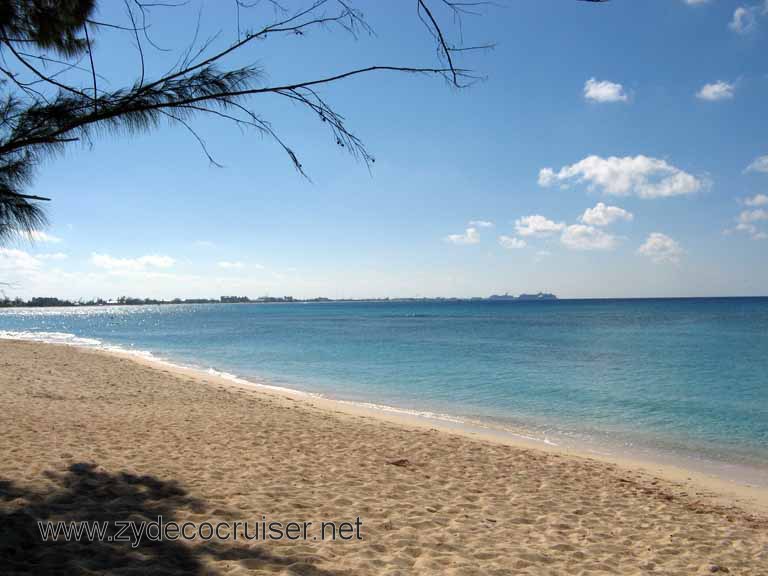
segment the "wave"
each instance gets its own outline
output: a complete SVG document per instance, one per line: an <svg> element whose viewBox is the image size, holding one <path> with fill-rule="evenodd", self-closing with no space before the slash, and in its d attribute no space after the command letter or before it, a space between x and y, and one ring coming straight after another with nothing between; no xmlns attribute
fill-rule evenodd
<svg viewBox="0 0 768 576"><path fill-rule="evenodd" d="M149 351L127 348L117 345L106 343L98 339L78 336L70 333L38 331L16 331L0 330L0 339L11 340L19 340L46 343L60 345L67 345L76 347L101 350L129 355L138 357L158 363L169 365L176 365L171 362L158 357Z"/></svg>
<svg viewBox="0 0 768 576"><path fill-rule="evenodd" d="M0 339L10 339L43 342L57 344L68 344L85 347L100 347L102 342L96 339L79 337L73 334L58 332L9 331L4 330L0 332Z"/></svg>

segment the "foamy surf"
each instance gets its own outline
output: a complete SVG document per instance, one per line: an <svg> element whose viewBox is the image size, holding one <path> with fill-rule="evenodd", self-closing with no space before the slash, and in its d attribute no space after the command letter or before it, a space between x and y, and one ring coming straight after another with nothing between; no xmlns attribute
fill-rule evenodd
<svg viewBox="0 0 768 576"><path fill-rule="evenodd" d="M133 349L106 343L98 339L82 337L70 333L37 331L0 331L0 339L20 340L60 345L66 345L83 348L103 350L103 351L114 352L138 357L155 362L175 366L172 362L159 358L149 351Z"/></svg>
<svg viewBox="0 0 768 576"><path fill-rule="evenodd" d="M34 341L56 344L66 344L93 348L102 346L102 342L96 339L79 337L73 334L58 332L9 331L0 331L0 339L8 339Z"/></svg>

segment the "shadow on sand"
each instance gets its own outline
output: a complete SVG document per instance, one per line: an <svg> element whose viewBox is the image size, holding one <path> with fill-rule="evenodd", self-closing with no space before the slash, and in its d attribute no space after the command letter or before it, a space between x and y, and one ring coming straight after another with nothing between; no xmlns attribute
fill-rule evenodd
<svg viewBox="0 0 768 576"><path fill-rule="evenodd" d="M82 574L107 573L144 575L175 574L215 574L206 560L227 560L253 570L276 571L280 569L302 576L336 576L340 573L323 570L301 560L276 556L267 551L264 546L246 546L233 542L196 542L192 545L170 540L154 541L144 538L135 549L129 542L92 541L42 541L38 521L65 521L112 522L116 520L155 521L159 515L167 522L178 521L177 511L187 510L202 514L206 508L204 502L190 497L177 483L148 476L138 476L126 473L111 474L90 463L78 463L70 466L67 472L60 474L46 473L55 488L49 493L39 494L18 488L14 483L0 479L0 570L4 575L21 574ZM107 534L114 535L116 531L111 525Z"/></svg>

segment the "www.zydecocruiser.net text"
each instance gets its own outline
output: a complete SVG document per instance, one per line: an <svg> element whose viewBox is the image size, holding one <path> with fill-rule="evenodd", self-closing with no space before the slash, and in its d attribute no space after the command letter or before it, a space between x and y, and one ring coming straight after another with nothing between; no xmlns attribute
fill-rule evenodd
<svg viewBox="0 0 768 576"><path fill-rule="evenodd" d="M363 540L362 529L363 521L358 517L351 521L293 521L285 522L269 520L263 515L260 520L185 522L165 521L160 515L156 521L38 521L38 528L42 541L76 541L125 542L136 548L144 541L207 541L211 540L234 541L278 541L282 540L297 541L346 541Z"/></svg>

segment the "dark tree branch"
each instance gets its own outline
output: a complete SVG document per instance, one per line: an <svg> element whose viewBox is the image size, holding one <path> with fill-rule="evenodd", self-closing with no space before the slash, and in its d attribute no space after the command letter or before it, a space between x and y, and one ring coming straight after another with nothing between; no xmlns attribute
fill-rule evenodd
<svg viewBox="0 0 768 576"><path fill-rule="evenodd" d="M89 58L92 76L93 87L93 91L94 113L98 112L97 111L97 103L98 93L96 79L96 74L93 57L91 43L88 32L87 24L83 24L83 28L86 39L87 45L87 50Z"/></svg>
<svg viewBox="0 0 768 576"><path fill-rule="evenodd" d="M41 80L51 84L65 91L71 92L80 96L85 96L85 93L68 85L58 82L55 77L46 75L42 73L28 62L14 47L10 41L3 40L3 44L5 45L24 67L31 71Z"/></svg>
<svg viewBox="0 0 768 576"><path fill-rule="evenodd" d="M90 142L99 134L133 134L152 130L167 122L181 126L193 136L210 162L219 166L190 120L202 115L233 123L240 129L251 129L273 140L287 154L296 170L306 178L305 170L293 148L283 140L270 123L251 108L257 96L275 95L308 110L327 126L335 143L370 167L375 158L319 90L357 76L385 72L440 76L459 89L476 79L468 69L456 64L461 56L493 45L463 45L461 16L475 14L486 2L439 0L417 0L417 15L435 42L440 63L432 66L368 65L325 76L317 72L294 82L266 84L264 70L253 65L226 66L228 59L245 53L257 43L278 35L304 36L309 30L337 28L356 38L359 32L374 33L352 0L315 0L292 12L277 0L265 0L274 12L272 21L249 30L244 23L248 14L263 5L259 1L235 0L236 36L233 42L214 49L221 35L216 31L198 46L203 12L199 13L192 40L167 73L151 74L151 50L168 52L149 35L152 9L178 9L188 2L169 0L124 0L125 22L110 22L94 18L97 0L62 0L41 22L37 8L40 0L13 0L0 9L0 222L0 244L13 234L41 227L47 221L38 203L49 199L24 193L40 163L50 155L61 153L70 142ZM138 54L140 72L134 84L112 90L108 79L97 73L93 50L105 40L99 34L118 39L129 32ZM441 22L440 8L450 11L459 34L456 43ZM90 67L79 66L87 53Z"/></svg>

